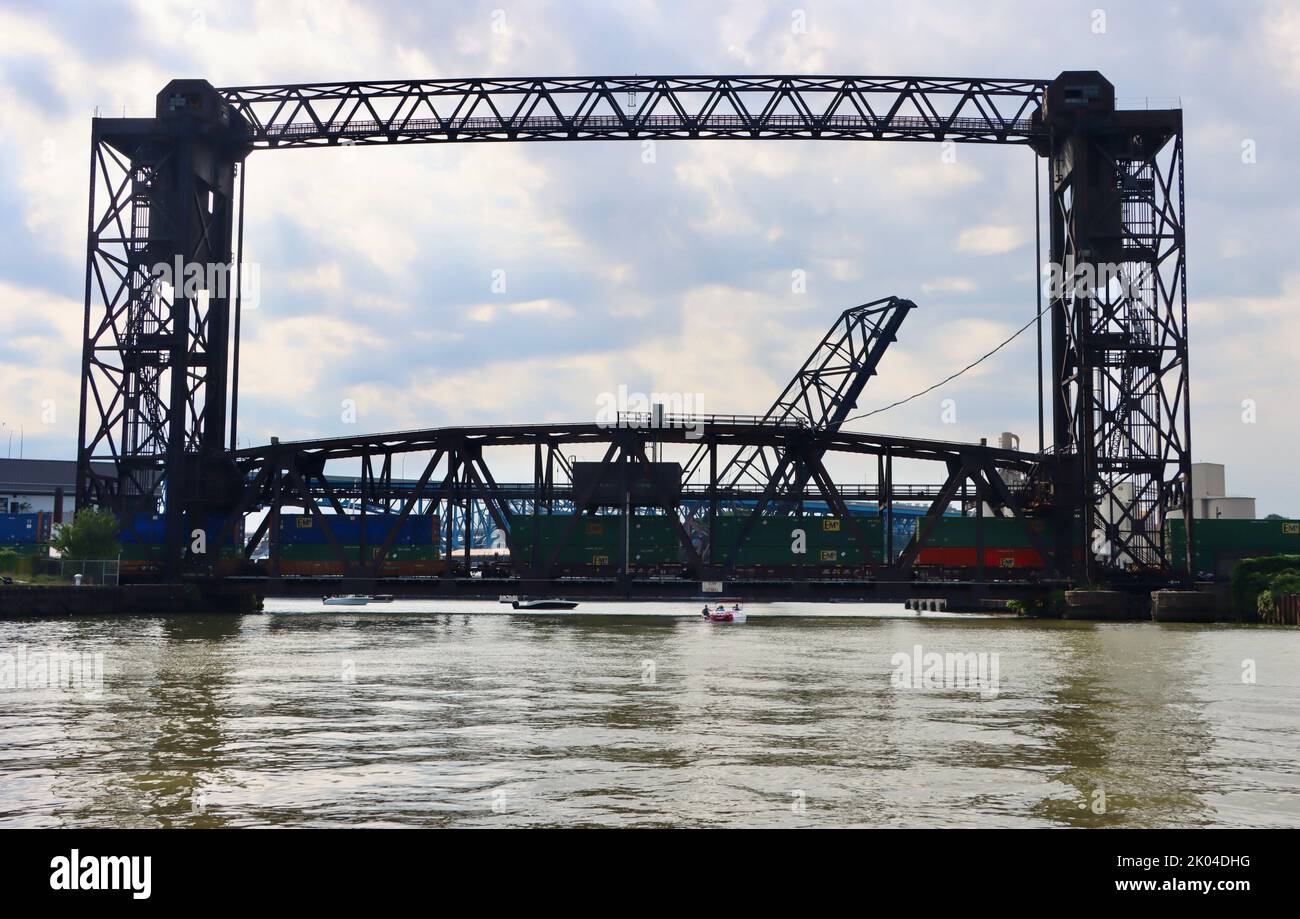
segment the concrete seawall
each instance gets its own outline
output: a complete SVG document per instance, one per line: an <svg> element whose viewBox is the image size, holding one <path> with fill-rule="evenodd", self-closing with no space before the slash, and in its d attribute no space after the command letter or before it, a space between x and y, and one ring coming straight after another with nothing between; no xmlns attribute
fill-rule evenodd
<svg viewBox="0 0 1300 919"><path fill-rule="evenodd" d="M1219 588L1209 588L1194 590L1162 590L1152 592L1151 617L1156 622L1221 622L1234 621L1229 593L1225 587Z"/></svg>
<svg viewBox="0 0 1300 919"><path fill-rule="evenodd" d="M1066 590L1062 618L1101 621L1135 621L1149 618L1145 604L1146 597L1140 594L1134 594L1121 591L1093 589Z"/></svg>
<svg viewBox="0 0 1300 919"><path fill-rule="evenodd" d="M0 618L14 618L64 616L148 615L187 612L259 612L261 605L260 597L250 592L204 592L186 583L111 586L11 585L0 587Z"/></svg>

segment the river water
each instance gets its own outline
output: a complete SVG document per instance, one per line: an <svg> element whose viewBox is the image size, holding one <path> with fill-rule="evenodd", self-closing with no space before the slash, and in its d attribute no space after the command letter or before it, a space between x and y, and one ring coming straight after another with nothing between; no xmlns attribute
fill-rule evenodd
<svg viewBox="0 0 1300 919"><path fill-rule="evenodd" d="M680 605L583 603L575 613L522 615L496 603L421 601L324 614L316 601L271 600L268 614L242 617L188 616L0 622L0 826L504 826L537 825L835 826L1300 826L1300 631L1283 628L1050 622L909 613L894 605L753 605L746 624L706 624ZM38 662L68 651L61 680Z"/></svg>

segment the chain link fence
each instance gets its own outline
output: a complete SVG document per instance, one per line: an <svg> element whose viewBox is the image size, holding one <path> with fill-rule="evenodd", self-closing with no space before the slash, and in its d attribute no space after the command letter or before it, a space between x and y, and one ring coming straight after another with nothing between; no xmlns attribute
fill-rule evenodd
<svg viewBox="0 0 1300 919"><path fill-rule="evenodd" d="M120 559L84 560L74 560L50 558L37 560L34 566L34 573L56 578L69 583L75 583L77 575L81 575L81 585L100 585L115 586L119 585Z"/></svg>

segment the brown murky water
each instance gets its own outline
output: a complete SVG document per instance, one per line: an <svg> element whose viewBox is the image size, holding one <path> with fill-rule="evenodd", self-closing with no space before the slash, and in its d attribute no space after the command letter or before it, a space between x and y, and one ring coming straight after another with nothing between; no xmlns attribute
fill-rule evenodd
<svg viewBox="0 0 1300 919"><path fill-rule="evenodd" d="M1300 631L1263 628L1066 623L918 616L890 606L754 606L745 625L709 625L671 604L582 604L577 614L516 616L493 603L410 603L325 616L316 602L278 601L278 616L0 621L0 826L379 826L650 825L750 826L1300 826ZM894 685L919 644L924 654L997 655L983 685L960 685L960 671ZM51 685L30 662L56 649L84 654L83 685ZM102 694L94 677L95 654L102 654Z"/></svg>

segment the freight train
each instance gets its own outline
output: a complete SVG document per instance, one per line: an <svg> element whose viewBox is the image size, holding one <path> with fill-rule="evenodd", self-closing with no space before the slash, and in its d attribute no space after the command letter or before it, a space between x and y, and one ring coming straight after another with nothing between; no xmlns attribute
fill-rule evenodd
<svg viewBox="0 0 1300 919"><path fill-rule="evenodd" d="M678 527L670 517L654 515L632 516L630 533L622 515L601 515L576 519L571 515L517 516L513 522L513 560L518 570L546 568L553 555L558 576L611 576L621 572L626 549L629 573L638 576L681 576L690 557L681 543ZM832 575L846 576L863 573L879 557L876 551L865 552L846 523L834 517L762 517L754 524L744 546L735 554L734 571L740 577ZM716 564L732 554L748 518L736 516L717 517L712 556ZM880 520L854 519L864 540L873 548L882 545ZM567 544L556 552L556 548L572 528ZM703 541L695 542L698 552Z"/></svg>
<svg viewBox="0 0 1300 919"><path fill-rule="evenodd" d="M630 533L622 515L553 515L517 515L512 519L511 558L483 563L490 573L502 576L548 568L553 558L556 577L611 577L621 574L625 547L628 553L628 573L636 577L681 577L687 574L689 553L682 547L674 520L664 515L632 515ZM751 528L743 546L736 548L749 517L725 514L716 518L711 553L713 564L731 563L734 577L753 579L855 579L865 577L886 558L883 521L877 516L780 516L760 517ZM1196 520L1195 576L1226 578L1237 560L1252 556L1300 553L1300 520ZM1051 535L1044 520L986 517L982 520L985 577L999 580L1036 579L1045 573L1045 560L1034 542L1050 545ZM977 520L970 516L939 517L914 563L917 578L969 581L978 567ZM279 522L279 575L287 577L333 577L344 575L344 564L314 515L283 515ZM438 517L414 514L401 524L379 574L384 577L434 577L461 560L440 558ZM122 532L122 573L141 576L158 572L163 555L163 517L139 514ZM396 515L366 515L363 553L360 515L325 515L348 559L355 564L374 558L396 519ZM241 558L242 527L225 546L216 544L225 521L215 517L205 523L206 548L219 574L271 574L269 561L247 562ZM1185 570L1185 529L1180 517L1166 522L1167 543L1175 565ZM40 515L6 515L34 519L15 523L0 516L0 531L29 540L41 531ZM706 533L695 532L697 552L709 541ZM568 532L567 545L555 551ZM905 546L896 540L895 554Z"/></svg>
<svg viewBox="0 0 1300 919"><path fill-rule="evenodd" d="M1026 520L1004 517L984 517L983 522L983 561L986 579L1015 579L1035 576L1046 568L1046 560L1033 543L1051 546L1051 535L1045 521L1033 518ZM917 556L916 567L922 577L960 580L970 578L978 568L980 559L977 528L980 522L976 517L940 517Z"/></svg>
<svg viewBox="0 0 1300 919"><path fill-rule="evenodd" d="M858 579L870 576L872 567L884 564L889 553L880 516L778 516L760 517L752 526L742 546L737 547L749 516L725 515L716 518L710 559L716 565L731 564L734 577L758 579ZM688 559L670 519L663 516L635 516L631 534L626 534L622 515L583 517L555 558L557 575L599 577L620 574L626 540L630 573L634 576L665 576L683 573ZM1045 520L989 517L982 519L984 577L999 580L1029 580L1045 575L1045 557L1036 545L1050 546L1051 536ZM979 564L979 522L975 517L948 516L937 519L913 566L917 578L928 580L968 580L975 577ZM514 519L515 570L544 569L574 518L569 514ZM904 549L907 540L896 538L892 547L895 558Z"/></svg>
<svg viewBox="0 0 1300 919"><path fill-rule="evenodd" d="M342 575L344 566L335 547L330 541L320 521L310 514L281 516L279 523L279 572L281 576L318 577ZM438 543L438 516L412 515L401 523L378 574L383 577L430 577L440 573ZM368 515L364 518L364 532L360 515L328 515L325 519L349 561L355 565L375 559L398 515Z"/></svg>
<svg viewBox="0 0 1300 919"><path fill-rule="evenodd" d="M712 539L712 558L717 563L729 558L736 576L755 578L858 578L866 576L870 566L880 564L884 549L883 526L879 518L854 517L850 520L831 516L800 516L762 517L754 522L743 545L738 546L749 516L718 516Z"/></svg>
<svg viewBox="0 0 1300 919"><path fill-rule="evenodd" d="M1226 581L1237 561L1244 558L1282 554L1300 554L1300 521L1283 519L1248 520L1198 519L1194 523L1193 577ZM1034 574L1044 568L1044 560L1027 535L1032 530L1041 542L1050 545L1050 535L1044 521L1032 520L1025 522L1008 518L986 518L984 522L985 570L1000 568L1012 577ZM927 576L937 573L945 577L958 577L974 568L977 560L974 517L941 518L918 558L917 567ZM1166 547L1175 570L1186 572L1186 528L1181 516L1166 520Z"/></svg>
<svg viewBox="0 0 1300 919"><path fill-rule="evenodd" d="M281 515L275 536L279 543L279 575L293 577L327 577L344 575L344 563L314 514ZM412 514L401 524L379 573L383 577L428 577L440 573L438 546L438 517ZM158 574L164 557L165 520L161 514L140 514L130 518L120 534L122 575L138 577ZM376 557L398 515L365 515L364 555L362 549L362 516L329 514L325 516L336 541L342 546L344 557L354 564ZM263 575L273 573L270 560L249 561L242 558L243 526L237 526L225 544L218 545L226 518L212 517L204 524L203 555L212 560L214 570L221 575ZM183 555L192 564L201 560L195 549L194 531L187 524L186 531L191 536Z"/></svg>
<svg viewBox="0 0 1300 919"><path fill-rule="evenodd" d="M883 521L877 516L843 518L832 516L767 516L755 521L742 545L737 548L749 516L725 515L715 518L711 555L713 564L731 564L735 578L804 578L850 579L867 577L872 566L883 564L886 554ZM517 516L513 523L513 553L517 570L545 568L553 554L558 576L610 576L620 572L626 544L629 573L638 576L681 575L688 558L674 525L667 516L634 516L630 534L620 514L585 517L574 524L572 515ZM984 519L985 566L989 577L1029 577L1045 568L1043 558L1035 548L1027 526L1035 527L1046 536L1044 524L1003 518ZM921 577L969 577L977 564L975 518L941 517L916 562ZM555 548L573 526L567 544L556 553ZM903 549L901 541L894 545L895 554Z"/></svg>
<svg viewBox="0 0 1300 919"><path fill-rule="evenodd" d="M119 534L120 552L119 575L128 579L153 577L160 573L165 555L165 517L161 514L137 513L124 518ZM184 552L185 558L193 562L201 557L219 559L218 568L223 573L234 573L239 556L239 539L242 531L239 527L224 546L219 546L218 541L226 520L220 517L211 517L202 525L203 537L200 543L193 534L195 529L187 519L185 530L188 536Z"/></svg>
<svg viewBox="0 0 1300 919"><path fill-rule="evenodd" d="M51 514L44 512L0 514L0 575L29 576L35 571L40 559L48 557L48 543L51 533Z"/></svg>
<svg viewBox="0 0 1300 919"><path fill-rule="evenodd" d="M568 514L550 515L519 515L512 520L512 562L517 570L545 568L570 526L574 527L573 533L555 558L555 573L559 576L610 576L621 571L625 540L625 529L622 515L605 515L576 518ZM686 553L681 547L676 527L667 516L632 516L632 531L626 538L629 554L629 570L641 575L679 575L686 561Z"/></svg>
<svg viewBox="0 0 1300 919"><path fill-rule="evenodd" d="M1300 555L1300 521L1291 519L1213 519L1197 519L1194 523L1194 546L1192 556L1192 573L1195 577L1222 580L1230 577L1236 562L1244 558L1271 555ZM1186 528L1182 518L1171 518L1166 525L1166 536L1173 562L1181 571L1186 571Z"/></svg>

